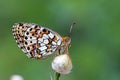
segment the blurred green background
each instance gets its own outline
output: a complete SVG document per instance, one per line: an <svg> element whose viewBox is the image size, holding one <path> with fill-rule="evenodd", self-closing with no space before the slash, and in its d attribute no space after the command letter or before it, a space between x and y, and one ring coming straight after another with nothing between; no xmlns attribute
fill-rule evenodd
<svg viewBox="0 0 120 80"><path fill-rule="evenodd" d="M43 26L45 26L59 33L60 35L65 36L68 34L70 26L72 22L76 22L77 23L72 32L72 37L71 48L69 49L73 64L73 68L72 72L68 75L63 75L60 80L120 80L120 1L118 0L0 0L0 80L9 80L12 75L17 74L23 76L25 80L50 80L50 75L53 75L53 71L51 67L51 64L53 57L43 60L40 61L32 59L27 58L27 56L18 48L16 43L13 37L11 29L13 24L17 22L30 22L39 24Z"/></svg>

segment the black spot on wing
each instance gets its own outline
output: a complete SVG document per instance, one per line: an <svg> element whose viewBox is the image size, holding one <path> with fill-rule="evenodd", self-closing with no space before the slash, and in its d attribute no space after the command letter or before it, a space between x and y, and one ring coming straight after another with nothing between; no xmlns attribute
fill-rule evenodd
<svg viewBox="0 0 120 80"><path fill-rule="evenodd" d="M23 23L19 23L19 26L23 26Z"/></svg>

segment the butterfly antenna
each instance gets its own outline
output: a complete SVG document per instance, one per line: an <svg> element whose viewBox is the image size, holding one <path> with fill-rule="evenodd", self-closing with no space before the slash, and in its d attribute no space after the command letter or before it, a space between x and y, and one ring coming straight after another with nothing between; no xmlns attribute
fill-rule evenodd
<svg viewBox="0 0 120 80"><path fill-rule="evenodd" d="M69 36L71 36L72 30L76 23L74 21L71 25L68 35Z"/></svg>

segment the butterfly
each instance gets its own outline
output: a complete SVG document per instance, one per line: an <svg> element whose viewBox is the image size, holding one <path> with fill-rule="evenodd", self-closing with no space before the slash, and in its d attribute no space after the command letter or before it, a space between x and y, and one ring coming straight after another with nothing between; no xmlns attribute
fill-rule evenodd
<svg viewBox="0 0 120 80"><path fill-rule="evenodd" d="M61 35L54 31L50 29L39 25L34 23L26 23L20 22L22 23L15 23L12 28L13 35L15 40L16 40L16 44L17 43L19 48L30 58L40 59L40 60L48 57L55 53L60 53L58 54L65 52L67 52L71 41L71 37L69 36L65 37L61 37ZM71 33L72 27L71 25L70 33Z"/></svg>

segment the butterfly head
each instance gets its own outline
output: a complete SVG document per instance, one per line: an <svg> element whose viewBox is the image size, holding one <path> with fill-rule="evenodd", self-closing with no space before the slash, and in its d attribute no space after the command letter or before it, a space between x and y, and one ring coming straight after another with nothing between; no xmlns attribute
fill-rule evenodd
<svg viewBox="0 0 120 80"><path fill-rule="evenodd" d="M62 41L63 45L65 45L69 46L71 42L71 36L72 30L76 23L74 21L71 26L67 37L63 37Z"/></svg>
<svg viewBox="0 0 120 80"><path fill-rule="evenodd" d="M69 45L71 42L71 37L67 36L68 37L63 37L62 42L64 45Z"/></svg>
<svg viewBox="0 0 120 80"><path fill-rule="evenodd" d="M73 23L70 28L70 30L67 37L63 37L62 40L62 44L60 48L60 53L67 52L68 52L68 48L70 47L71 39L71 33L73 28L75 24L76 23Z"/></svg>

